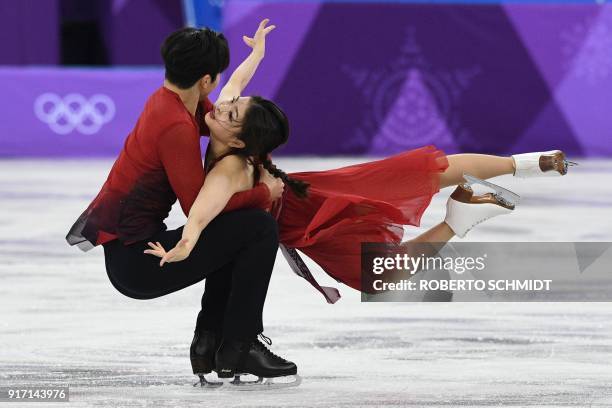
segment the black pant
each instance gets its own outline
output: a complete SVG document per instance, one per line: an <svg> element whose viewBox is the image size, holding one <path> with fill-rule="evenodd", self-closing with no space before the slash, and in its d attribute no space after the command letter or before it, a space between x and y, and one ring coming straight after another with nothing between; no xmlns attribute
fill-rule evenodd
<svg viewBox="0 0 612 408"><path fill-rule="evenodd" d="M237 339L249 339L263 331L262 312L278 247L278 226L271 214L259 209L248 209L230 212L218 216L206 227L188 258L179 262L165 264L159 268L160 258L144 253L148 241L159 242L169 251L181 239L182 228L157 233L148 240L126 245L117 240L104 244L106 267L109 278L115 288L125 295L137 299L151 299L177 291L200 281L206 277L206 284L196 328L221 331L226 338Z"/></svg>

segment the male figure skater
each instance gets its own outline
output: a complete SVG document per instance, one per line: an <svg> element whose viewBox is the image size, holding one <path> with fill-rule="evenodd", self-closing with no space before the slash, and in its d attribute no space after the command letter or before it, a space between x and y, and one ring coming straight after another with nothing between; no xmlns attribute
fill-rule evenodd
<svg viewBox="0 0 612 408"><path fill-rule="evenodd" d="M268 286L278 247L278 228L273 217L266 211L256 208L281 196L284 183L262 169L262 182L252 189L241 193L240 204L251 203L251 208L232 211L232 200L223 213L214 219L200 236L189 259L160 267L159 261L144 252L150 242L160 243L166 247L174 247L181 238L183 227L169 231L163 222L177 198L186 216L204 183L205 175L201 159L200 136L209 133L204 121L204 115L215 108L206 96L219 84L220 74L229 66L229 50L225 37L209 29L184 28L172 33L163 43L161 51L165 67L165 84L151 95L98 195L73 225L66 238L70 245L77 245L84 251L103 244L108 277L114 287L124 295L137 299L151 299L174 292L206 279L206 285L191 347L192 372L199 375L205 385L219 385L207 383L203 375L214 370L215 353L222 341L244 345L236 351L235 361L261 377L274 377L297 374L296 365L273 354L257 338L263 331L262 314ZM263 56L252 53L236 71L245 87ZM267 27L264 19L254 37L265 36L274 26ZM252 46L254 39L245 37L246 44Z"/></svg>

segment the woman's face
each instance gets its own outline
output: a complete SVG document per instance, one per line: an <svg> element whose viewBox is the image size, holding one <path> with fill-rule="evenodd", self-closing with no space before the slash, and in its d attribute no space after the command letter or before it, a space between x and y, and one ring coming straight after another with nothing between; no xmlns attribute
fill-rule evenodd
<svg viewBox="0 0 612 408"><path fill-rule="evenodd" d="M219 102L214 106L214 109L206 114L204 119L210 131L210 135L216 139L229 144L238 141L237 136L241 129L244 116L249 106L250 101L250 97L241 97Z"/></svg>

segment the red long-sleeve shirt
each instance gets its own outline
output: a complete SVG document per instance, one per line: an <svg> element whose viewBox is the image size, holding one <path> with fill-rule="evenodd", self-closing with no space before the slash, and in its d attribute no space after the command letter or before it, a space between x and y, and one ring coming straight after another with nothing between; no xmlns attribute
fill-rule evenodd
<svg viewBox="0 0 612 408"><path fill-rule="evenodd" d="M146 239L167 228L163 222L177 198L183 211L187 215L203 184L205 176L200 145L200 136L210 132L204 122L204 115L212 109L212 104L207 98L198 106L195 119L188 111L177 94L162 86L150 96L134 128L127 138L124 146L99 193L71 228L66 238L70 245L77 245L84 250L90 249L94 246L118 239L127 244ZM223 211L228 211L239 208L257 207L266 208L270 205L270 192L265 184L259 183L254 189L235 194Z"/></svg>

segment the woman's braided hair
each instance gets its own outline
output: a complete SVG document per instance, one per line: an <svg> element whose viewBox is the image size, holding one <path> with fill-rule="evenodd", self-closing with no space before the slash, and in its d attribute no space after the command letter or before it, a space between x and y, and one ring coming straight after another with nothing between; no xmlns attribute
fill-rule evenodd
<svg viewBox="0 0 612 408"><path fill-rule="evenodd" d="M269 154L278 147L287 142L289 135L289 125L287 115L273 102L258 96L252 96L247 110L242 121L242 128L237 137L245 143L245 148L235 149L235 153L247 157L253 157L254 160L249 159L255 168L255 179L259 180L259 163L273 176L280 179L289 186L295 195L301 198L307 197L309 184L300 180L291 178L283 171L275 166L269 158Z"/></svg>

